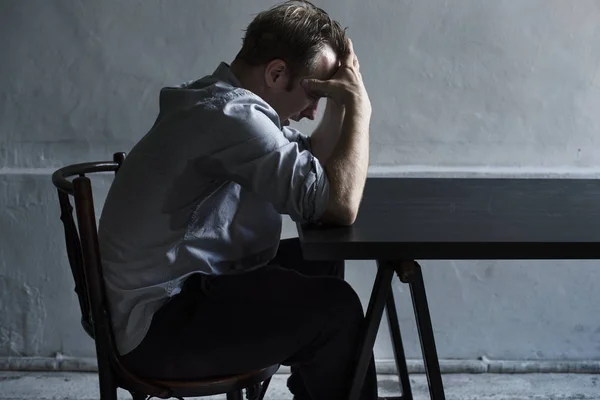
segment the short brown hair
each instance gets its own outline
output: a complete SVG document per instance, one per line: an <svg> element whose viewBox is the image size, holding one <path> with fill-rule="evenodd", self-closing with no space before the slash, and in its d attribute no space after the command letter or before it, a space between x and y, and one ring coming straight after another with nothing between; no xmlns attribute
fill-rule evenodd
<svg viewBox="0 0 600 400"><path fill-rule="evenodd" d="M340 58L346 51L346 38L345 29L336 21L332 20L324 10L305 0L295 0L282 3L258 14L250 24L246 30L242 48L236 58L252 66L262 65L276 59L281 59L289 65L293 76L303 71L313 71L316 65L317 57L325 45L330 45Z"/></svg>

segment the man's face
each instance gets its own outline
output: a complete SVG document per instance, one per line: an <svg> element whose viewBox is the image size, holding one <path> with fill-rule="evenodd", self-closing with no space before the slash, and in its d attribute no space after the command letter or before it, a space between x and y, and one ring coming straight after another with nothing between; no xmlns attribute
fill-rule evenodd
<svg viewBox="0 0 600 400"><path fill-rule="evenodd" d="M272 93L270 105L276 110L279 115L282 125L288 125L290 120L299 121L304 118L312 120L316 118L320 96L309 92L301 86L300 81L305 78L314 78L322 80L326 80L335 74L338 67L338 61L334 51L329 46L325 46L317 60L316 67L312 73L308 74L299 74L290 81L289 75L289 71L279 83L271 87Z"/></svg>

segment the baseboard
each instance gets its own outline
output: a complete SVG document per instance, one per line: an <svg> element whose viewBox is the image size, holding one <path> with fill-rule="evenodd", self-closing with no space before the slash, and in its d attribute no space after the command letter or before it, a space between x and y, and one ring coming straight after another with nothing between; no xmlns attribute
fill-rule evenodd
<svg viewBox="0 0 600 400"><path fill-rule="evenodd" d="M440 370L444 374L470 373L474 374L487 373L506 373L510 374L525 373L600 373L600 360L492 360L484 358L475 360L462 360L440 359ZM0 370L51 371L96 372L97 368L96 358L76 357L70 357L59 354L55 357L0 357ZM396 368L393 360L376 360L376 368L379 375L396 374ZM412 359L407 361L407 366L409 373L424 373L424 366L422 360ZM285 374L289 373L289 367L282 367L279 372Z"/></svg>

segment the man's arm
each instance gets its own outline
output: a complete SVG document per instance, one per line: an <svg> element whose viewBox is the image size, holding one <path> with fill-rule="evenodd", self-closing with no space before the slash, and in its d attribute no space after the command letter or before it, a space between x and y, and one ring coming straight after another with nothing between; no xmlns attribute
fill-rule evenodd
<svg viewBox="0 0 600 400"><path fill-rule="evenodd" d="M369 125L371 114L370 102L360 99L356 99L346 104L346 115L343 122L340 139L334 149L324 169L330 182L330 196L328 205L322 218L323 222L347 225L353 224L357 216L367 176L369 161Z"/></svg>
<svg viewBox="0 0 600 400"><path fill-rule="evenodd" d="M327 99L326 108L322 119L319 124L310 137L310 144L312 152L324 167L339 140L345 113L345 106L336 104L332 99Z"/></svg>
<svg viewBox="0 0 600 400"><path fill-rule="evenodd" d="M329 184L324 169L312 153L303 150L299 140L290 141L289 137L298 136L297 131L292 130L282 133L280 126L275 124L277 114L259 97L242 91L239 96L233 97L222 110L209 110L212 120L210 132L211 139L201 143L205 154L194 162L195 167L201 169L213 177L234 182L259 197L271 203L280 214L287 214L296 222L317 222L327 206L329 195Z"/></svg>
<svg viewBox="0 0 600 400"><path fill-rule="evenodd" d="M328 223L347 225L353 224L356 218L361 200L366 180L369 161L369 127L371 115L371 105L360 73L358 59L354 53L351 41L347 41L348 49L341 62L341 66L333 77L326 81L322 81L314 79L306 79L301 82L307 89L330 98L338 104L343 105L345 110L340 137L331 154L324 168L330 184L329 200L321 221Z"/></svg>

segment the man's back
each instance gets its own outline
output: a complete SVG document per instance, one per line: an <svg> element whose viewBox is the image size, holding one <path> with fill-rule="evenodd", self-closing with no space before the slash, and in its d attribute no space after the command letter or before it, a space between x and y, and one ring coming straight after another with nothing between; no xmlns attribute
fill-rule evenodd
<svg viewBox="0 0 600 400"><path fill-rule="evenodd" d="M99 233L107 293L110 304L116 338L121 354L127 353L141 341L147 331L154 313L172 296L178 293L182 283L190 274L199 273L217 275L249 271L266 265L276 253L281 231L281 213L289 214L294 220L310 220L312 215L321 215L327 202L328 184L321 166L307 149L307 139L288 127L282 130L276 113L256 95L238 87L236 78L224 63L213 75L177 88L165 88L161 93L159 117L150 132L133 148L120 170L109 192L100 221Z"/></svg>

